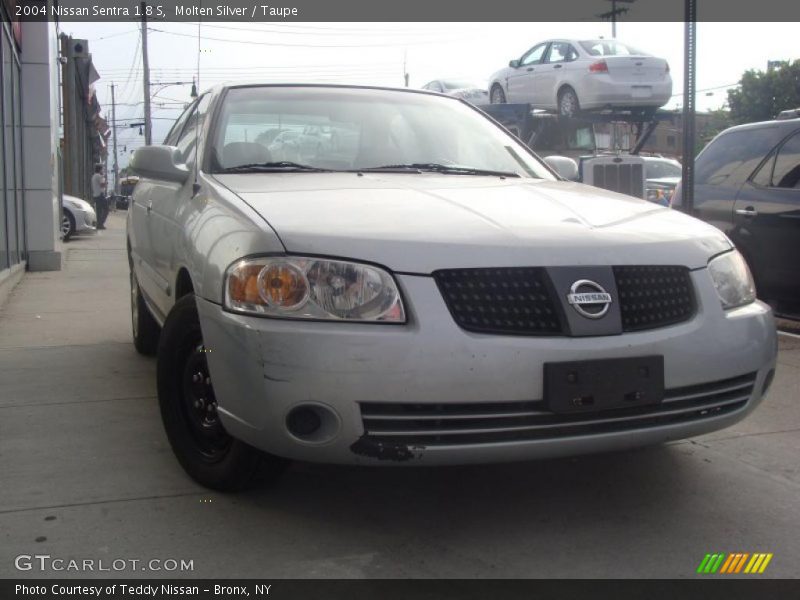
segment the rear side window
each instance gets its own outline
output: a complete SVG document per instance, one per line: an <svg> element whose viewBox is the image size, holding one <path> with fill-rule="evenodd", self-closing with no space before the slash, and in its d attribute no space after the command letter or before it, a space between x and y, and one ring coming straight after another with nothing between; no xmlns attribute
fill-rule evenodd
<svg viewBox="0 0 800 600"><path fill-rule="evenodd" d="M800 133L795 133L778 151L772 175L772 186L784 188L800 188Z"/></svg>
<svg viewBox="0 0 800 600"><path fill-rule="evenodd" d="M574 60L577 58L577 54L570 44L563 42L553 42L551 45L547 60L548 63L553 63L566 62Z"/></svg>
<svg viewBox="0 0 800 600"><path fill-rule="evenodd" d="M764 128L742 130L722 134L708 145L697 158L695 170L695 184L700 185L729 186L740 186L748 179L758 165L774 146L779 133L777 127L769 126Z"/></svg>

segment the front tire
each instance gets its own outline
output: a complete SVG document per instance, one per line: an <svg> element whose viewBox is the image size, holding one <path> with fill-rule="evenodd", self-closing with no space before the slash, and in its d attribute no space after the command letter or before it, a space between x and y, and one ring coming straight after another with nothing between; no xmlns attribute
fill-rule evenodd
<svg viewBox="0 0 800 600"><path fill-rule="evenodd" d="M494 84L492 87L490 97L490 104L504 104L507 102L505 93L502 87L498 84Z"/></svg>
<svg viewBox="0 0 800 600"><path fill-rule="evenodd" d="M69 241L72 236L75 232L76 226L75 220L72 214L68 210L63 210L61 226L62 241L65 242Z"/></svg>
<svg viewBox="0 0 800 600"><path fill-rule="evenodd" d="M174 454L188 475L203 486L222 491L239 491L266 482L274 482L279 478L287 463L284 459L266 454L232 437L225 431L217 412L217 406L207 361L207 349L204 344L194 294L187 294L178 300L168 315L161 335L157 363L157 383L160 408L163 424Z"/></svg>
<svg viewBox="0 0 800 600"><path fill-rule="evenodd" d="M134 345L138 353L147 356L155 356L158 345L160 333L160 328L147 307L131 264L130 271L131 305L132 332Z"/></svg>

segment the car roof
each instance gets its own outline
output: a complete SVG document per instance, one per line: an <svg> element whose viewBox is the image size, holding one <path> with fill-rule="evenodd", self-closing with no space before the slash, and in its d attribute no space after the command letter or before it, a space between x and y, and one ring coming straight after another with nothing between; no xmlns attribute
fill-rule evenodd
<svg viewBox="0 0 800 600"><path fill-rule="evenodd" d="M753 123L749 123L735 126L729 128L720 133L720 136L734 132L759 129L769 127L776 127L782 130L792 130L800 126L800 118L796 118L792 119L778 119Z"/></svg>
<svg viewBox="0 0 800 600"><path fill-rule="evenodd" d="M391 92L429 95L453 99L452 97L428 90L402 87L380 86L361 85L353 84L301 83L268 83L257 81L241 81L221 83L207 89L204 93L212 93L216 95L221 93L226 90L230 89L256 87L275 88L285 88L290 87L301 88L339 89L372 90L386 92Z"/></svg>

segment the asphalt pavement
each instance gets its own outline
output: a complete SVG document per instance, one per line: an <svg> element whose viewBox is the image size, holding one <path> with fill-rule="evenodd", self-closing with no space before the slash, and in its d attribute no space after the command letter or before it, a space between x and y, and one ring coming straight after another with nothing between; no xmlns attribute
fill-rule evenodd
<svg viewBox="0 0 800 600"><path fill-rule="evenodd" d="M781 337L778 374L769 397L748 419L732 428L687 441L621 453L495 466L434 468L379 468L294 464L277 487L235 495L211 493L189 480L173 457L160 423L155 392L155 362L136 353L131 343L127 262L124 247L124 213L111 214L106 232L65 244L65 268L59 272L27 274L0 310L0 577L314 577L691 577L707 552L769 552L775 555L762 577L796 577L800 554L800 338ZM49 555L53 559L94 560L94 567L126 564L121 571L17 570L20 556ZM165 569L169 559L192 561L193 571L141 570L153 558Z"/></svg>

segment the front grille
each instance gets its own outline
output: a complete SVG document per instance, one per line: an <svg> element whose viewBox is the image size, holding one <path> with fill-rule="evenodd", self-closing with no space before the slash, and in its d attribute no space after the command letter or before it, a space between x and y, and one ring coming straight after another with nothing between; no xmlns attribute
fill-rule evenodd
<svg viewBox="0 0 800 600"><path fill-rule="evenodd" d="M688 268L679 266L619 266L613 268L616 281L622 320L623 331L629 332L656 328L687 321L695 313L695 298L690 275Z"/></svg>
<svg viewBox="0 0 800 600"><path fill-rule="evenodd" d="M523 267L515 268L458 269L436 271L433 275L447 305L457 324L468 331L484 333L498 333L524 335L559 335L563 330L548 284L545 268Z"/></svg>
<svg viewBox="0 0 800 600"><path fill-rule="evenodd" d="M435 271L433 276L448 308L457 324L462 328L471 332L536 336L570 335L546 267L515 267L508 268L453 269ZM695 297L689 269L682 266L621 266L613 267L623 332L641 331L676 324L690 319L696 311Z"/></svg>
<svg viewBox="0 0 800 600"><path fill-rule="evenodd" d="M661 404L580 414L557 414L548 410L545 401L422 404L418 403L360 403L365 440L380 444L393 444L431 446L470 445L591 435L698 421L727 414L743 408L752 394L757 374L752 373L738 377L704 384L666 390L664 400Z"/></svg>

